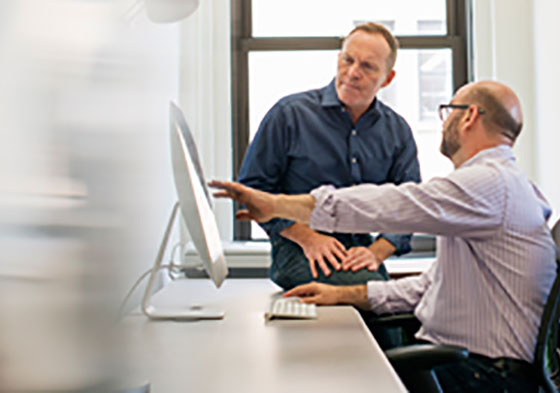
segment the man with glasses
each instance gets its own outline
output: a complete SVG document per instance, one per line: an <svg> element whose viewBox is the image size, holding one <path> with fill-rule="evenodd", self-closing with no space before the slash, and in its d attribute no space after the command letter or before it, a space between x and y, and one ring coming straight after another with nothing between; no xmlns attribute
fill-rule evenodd
<svg viewBox="0 0 560 393"><path fill-rule="evenodd" d="M443 128L440 151L453 162L455 169L450 175L419 184L385 185L368 185L339 189L328 186L319 187L308 194L291 196L266 194L235 183L217 182L213 185L225 189L217 195L237 199L249 208L239 213L239 217L265 221L275 217L284 217L308 223L315 229L338 232L387 230L396 231L417 231L438 235L436 260L428 271L419 276L385 282L371 281L366 285L334 286L318 283L305 284L287 292L284 296L303 296L302 301L320 304L350 304L382 314L389 313L414 312L422 326L415 336L420 340L436 344L454 345L467 348L471 354L467 360L435 368L444 392L537 392L537 379L531 366L535 350L538 329L545 302L556 274L555 247L547 223L551 210L543 196L516 164L512 147L522 128L521 106L514 92L505 85L495 82L478 82L461 87L449 104L440 106ZM347 263L342 266L348 269L353 264Z"/></svg>
<svg viewBox="0 0 560 393"><path fill-rule="evenodd" d="M395 75L394 66L399 44L389 31L379 24L367 23L358 26L345 38L339 57L336 78L324 88L291 95L280 100L265 116L243 162L239 177L241 183L267 192L293 194L306 193L323 184L331 184L342 187L365 183L383 184L388 182L398 184L410 181L419 182L420 178L416 147L410 128L404 119L375 97L380 90L390 84ZM374 242L369 233L344 234L317 232L305 224L283 219L274 219L261 225L269 236L272 246L271 279L285 289L314 280L336 284L364 283L370 280L386 280L388 276L382 261L392 254L400 255L409 251L410 234L380 234ZM350 262L353 269L340 268Z"/></svg>

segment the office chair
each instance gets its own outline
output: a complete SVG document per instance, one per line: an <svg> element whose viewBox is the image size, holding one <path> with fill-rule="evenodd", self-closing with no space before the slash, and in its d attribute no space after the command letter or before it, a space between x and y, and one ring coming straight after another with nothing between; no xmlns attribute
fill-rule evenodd
<svg viewBox="0 0 560 393"><path fill-rule="evenodd" d="M423 344L417 344L386 350L386 355L410 393L443 393L434 371L436 366L460 361L469 357L466 349L454 346ZM560 311L560 220L558 220L552 230L553 239L559 251L556 258L557 266L557 274L545 305L538 334L533 365L539 382L540 392L547 393L560 393L560 351L558 347L558 339ZM387 327L394 327L404 324L409 332L411 327L420 325L413 314L402 314L379 318L377 323Z"/></svg>

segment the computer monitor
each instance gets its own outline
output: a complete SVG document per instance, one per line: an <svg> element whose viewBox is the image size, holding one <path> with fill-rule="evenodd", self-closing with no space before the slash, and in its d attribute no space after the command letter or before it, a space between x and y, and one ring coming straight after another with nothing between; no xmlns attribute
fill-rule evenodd
<svg viewBox="0 0 560 393"><path fill-rule="evenodd" d="M200 304L188 306L180 309L164 309L148 304L157 273L160 269L170 234L179 209L189 231L192 240L206 271L216 287L220 287L227 275L228 271L214 214L210 205L208 193L199 160L195 142L185 119L180 109L171 102L170 109L170 140L173 175L178 197L178 201L174 207L154 264L142 303L142 310L150 319L178 319L189 320L222 318L224 314L221 310L210 309Z"/></svg>

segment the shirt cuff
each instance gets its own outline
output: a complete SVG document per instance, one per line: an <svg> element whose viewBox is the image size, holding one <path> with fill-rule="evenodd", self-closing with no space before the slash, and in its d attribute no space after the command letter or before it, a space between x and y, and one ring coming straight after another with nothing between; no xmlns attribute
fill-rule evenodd
<svg viewBox="0 0 560 393"><path fill-rule="evenodd" d="M386 287L387 282L381 281L367 281L367 293L368 303L372 311L373 311L377 314L381 314L385 313L384 307L383 307L386 303L387 294Z"/></svg>
<svg viewBox="0 0 560 393"><path fill-rule="evenodd" d="M399 256L407 253L411 251L410 242L412 235L408 234L396 234L390 233L392 234L379 234L376 239L383 238L390 242L396 249L393 255Z"/></svg>
<svg viewBox="0 0 560 393"><path fill-rule="evenodd" d="M314 198L316 202L310 217L310 227L314 229L330 233L334 232L336 221L336 202L333 193L335 189L332 185L328 185L319 187L311 191L311 194Z"/></svg>
<svg viewBox="0 0 560 393"><path fill-rule="evenodd" d="M281 236L280 233L285 229L293 225L295 222L291 220L281 219L273 219L265 223L260 223L260 226L266 231L268 235L270 240L275 240Z"/></svg>

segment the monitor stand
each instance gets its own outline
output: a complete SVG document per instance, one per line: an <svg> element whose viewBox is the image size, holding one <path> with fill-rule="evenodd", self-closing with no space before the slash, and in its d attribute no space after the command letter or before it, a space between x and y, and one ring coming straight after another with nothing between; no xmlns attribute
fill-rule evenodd
<svg viewBox="0 0 560 393"><path fill-rule="evenodd" d="M171 231L179 210L179 202L176 202L174 206L168 223L153 267L149 279L143 298L141 307L144 314L149 318L153 320L190 320L213 319L221 319L225 316L223 310L212 309L198 304L194 305L186 305L182 307L169 308L151 305L149 302L158 271L160 270L164 254L165 254Z"/></svg>

